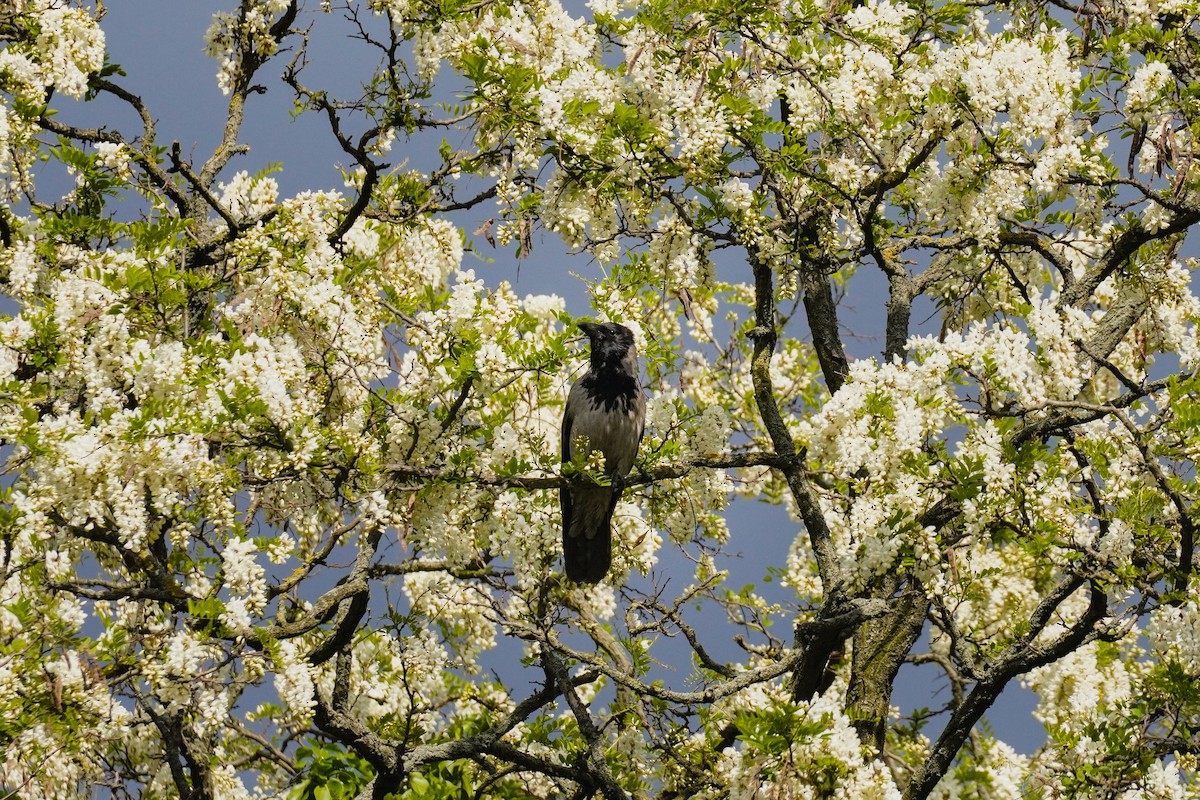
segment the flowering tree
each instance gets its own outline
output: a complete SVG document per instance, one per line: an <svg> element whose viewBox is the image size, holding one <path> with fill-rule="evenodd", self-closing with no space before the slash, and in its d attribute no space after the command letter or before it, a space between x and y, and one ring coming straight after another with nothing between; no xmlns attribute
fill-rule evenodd
<svg viewBox="0 0 1200 800"><path fill-rule="evenodd" d="M1200 797L1200 591L1196 539L1199 307L1181 247L1200 214L1200 6L1193 0L1006 2L875 0L859 3L598 0L568 13L556 0L420 3L396 0L302 10L296 0L250 0L215 16L205 39L229 102L222 143L204 159L157 137L154 115L105 51L101 9L55 0L16 0L0 8L0 279L16 311L0 324L0 432L6 449L0 583L0 784L16 796L733 798ZM582 588L560 577L557 497L560 475L557 426L578 350L563 299L491 285L464 268L464 250L528 249L539 225L578 250L595 314L635 329L650 389L647 434L615 527L614 568L603 585ZM347 190L281 197L273 177L234 171L258 84L281 74L302 112L320 115L348 163ZM760 545L726 510L734 495L787 506L787 565L754 564L778 586L768 593L732 584L721 553ZM336 25L381 57L358 97L337 98L308 81L309 40ZM841 298L864 308L855 273L883 276L883 349L857 361L846 354ZM1021 683L1035 692L1045 743L1004 743L982 722L1004 688ZM122 102L141 126L76 125L60 96ZM902 665L948 691L931 712L891 707ZM468 131L470 150L443 145L434 164L406 162L410 141ZM434 103L439 74L469 88L460 108ZM473 207L494 218L470 234L455 227L453 213ZM65 197L46 188L63 167L75 180Z"/></svg>

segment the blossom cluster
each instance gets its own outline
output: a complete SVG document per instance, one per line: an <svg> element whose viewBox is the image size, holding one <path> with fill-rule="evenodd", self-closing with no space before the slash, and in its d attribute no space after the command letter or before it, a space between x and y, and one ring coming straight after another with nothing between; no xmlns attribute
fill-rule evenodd
<svg viewBox="0 0 1200 800"><path fill-rule="evenodd" d="M34 157L28 146L39 129L31 110L41 108L52 90L77 99L86 93L90 76L103 68L105 53L105 35L89 11L55 0L21 0L13 8L14 19L6 21L6 32L0 39L4 45L0 50L0 197L11 202L15 192L31 185L30 167Z"/></svg>
<svg viewBox="0 0 1200 800"><path fill-rule="evenodd" d="M800 796L816 797L832 792L876 800L897 800L901 795L891 775L880 762L867 757L855 731L839 704L846 688L841 683L809 703L793 703L780 700L781 687L764 683L714 707L718 720L735 719L741 731L741 741L723 753L713 775L715 785L695 796L703 798L729 797L744 800L761 797Z"/></svg>
<svg viewBox="0 0 1200 800"><path fill-rule="evenodd" d="M271 29L276 17L288 8L289 0L263 0L244 4L240 13L220 11L214 13L209 27L204 36L205 54L218 60L219 65L217 77L218 86L223 93L229 95L239 81L245 79L246 59L265 60L278 50L278 41L272 33Z"/></svg>

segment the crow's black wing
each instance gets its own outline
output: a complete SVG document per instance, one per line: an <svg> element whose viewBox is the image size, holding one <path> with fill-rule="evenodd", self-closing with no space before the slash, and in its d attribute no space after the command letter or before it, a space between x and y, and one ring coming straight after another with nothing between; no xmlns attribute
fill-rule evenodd
<svg viewBox="0 0 1200 800"><path fill-rule="evenodd" d="M572 387L565 406L561 432L561 458L563 465L571 461L571 434L575 413L574 402L576 395L574 387ZM560 503L562 518L563 531L569 531L572 517L572 500L567 478L563 477L560 487Z"/></svg>
<svg viewBox="0 0 1200 800"><path fill-rule="evenodd" d="M564 567L568 579L580 583L596 583L604 579L611 562L611 543L610 522L619 492L610 486L598 486L582 479L564 477L560 490L560 503L562 514ZM562 459L564 464L572 460L575 436L587 436L590 443L596 435L599 411L589 394L586 376L573 385L565 408L562 429Z"/></svg>

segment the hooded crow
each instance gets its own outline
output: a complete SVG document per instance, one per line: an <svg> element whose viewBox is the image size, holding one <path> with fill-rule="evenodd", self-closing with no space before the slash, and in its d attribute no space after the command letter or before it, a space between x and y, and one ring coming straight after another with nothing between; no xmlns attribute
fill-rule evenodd
<svg viewBox="0 0 1200 800"><path fill-rule="evenodd" d="M604 457L604 475L610 480L608 486L568 479L560 490L563 527L563 544L565 571L568 578L578 583L598 583L604 578L611 564L611 518L622 492L624 479L631 470L644 429L645 399L638 382L637 352L632 332L621 324L580 322L578 326L591 340L590 368L570 389L562 426L562 459L565 464L580 455L585 459L598 450Z"/></svg>

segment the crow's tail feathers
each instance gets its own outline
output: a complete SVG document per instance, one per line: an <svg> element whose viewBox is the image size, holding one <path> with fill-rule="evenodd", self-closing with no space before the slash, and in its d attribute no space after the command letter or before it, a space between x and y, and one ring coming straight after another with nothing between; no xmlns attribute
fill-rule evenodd
<svg viewBox="0 0 1200 800"><path fill-rule="evenodd" d="M580 583L594 584L603 580L611 564L611 519L620 491L609 487L600 488L574 489L564 503L564 526L563 545L565 573L570 580Z"/></svg>
<svg viewBox="0 0 1200 800"><path fill-rule="evenodd" d="M578 583L595 584L603 580L610 566L611 560L611 531L606 527L602 530L592 531L590 535L581 534L564 536L563 545L565 573L570 580Z"/></svg>

